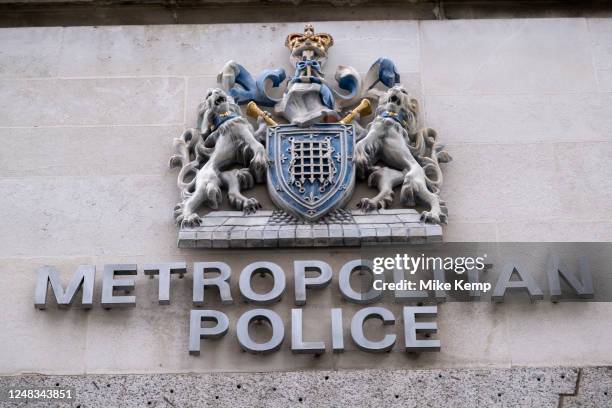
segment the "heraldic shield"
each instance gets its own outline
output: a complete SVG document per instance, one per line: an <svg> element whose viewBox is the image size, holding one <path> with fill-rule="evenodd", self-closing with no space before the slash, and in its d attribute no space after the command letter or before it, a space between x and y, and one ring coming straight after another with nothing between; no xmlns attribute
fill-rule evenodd
<svg viewBox="0 0 612 408"><path fill-rule="evenodd" d="M353 191L355 180L353 153L355 142L354 125L332 124L321 123L305 128L294 125L279 125L267 129L267 149L270 160L267 177L268 189L275 204L286 211L309 221L315 221L334 209L341 207L350 197Z"/></svg>

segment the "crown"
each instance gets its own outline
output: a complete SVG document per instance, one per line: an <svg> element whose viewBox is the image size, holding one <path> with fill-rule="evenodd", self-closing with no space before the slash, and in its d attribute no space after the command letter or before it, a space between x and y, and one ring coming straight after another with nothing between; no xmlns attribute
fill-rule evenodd
<svg viewBox="0 0 612 408"><path fill-rule="evenodd" d="M316 47L325 52L333 45L333 40L332 36L326 33L319 33L315 34L314 26L311 24L306 24L304 28L304 34L297 33L293 33L288 35L286 39L285 46L292 50L302 45L307 41L314 43Z"/></svg>

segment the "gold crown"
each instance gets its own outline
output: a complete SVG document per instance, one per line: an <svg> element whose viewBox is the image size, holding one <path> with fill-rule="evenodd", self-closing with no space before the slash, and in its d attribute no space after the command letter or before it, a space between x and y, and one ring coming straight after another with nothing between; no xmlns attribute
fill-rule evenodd
<svg viewBox="0 0 612 408"><path fill-rule="evenodd" d="M289 34L286 39L285 46L292 50L304 44L308 40L316 45L316 47L326 52L333 44L333 40L332 36L326 33L321 33L315 34L314 26L311 24L306 24L304 28L304 34L296 33Z"/></svg>

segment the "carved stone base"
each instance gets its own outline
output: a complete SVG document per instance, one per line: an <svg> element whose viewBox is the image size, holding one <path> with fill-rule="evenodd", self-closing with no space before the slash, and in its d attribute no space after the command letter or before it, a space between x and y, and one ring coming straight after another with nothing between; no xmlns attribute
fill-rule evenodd
<svg viewBox="0 0 612 408"><path fill-rule="evenodd" d="M214 211L202 217L202 226L194 228L183 228L179 231L178 244L179 248L252 248L275 247L289 248L296 247L323 247L372 245L388 243L426 243L442 241L442 228L438 225L421 222L418 212L412 209L389 209L365 213L358 210L339 210L331 213L315 223L307 223L281 211L259 211L255 214L245 215L240 211Z"/></svg>

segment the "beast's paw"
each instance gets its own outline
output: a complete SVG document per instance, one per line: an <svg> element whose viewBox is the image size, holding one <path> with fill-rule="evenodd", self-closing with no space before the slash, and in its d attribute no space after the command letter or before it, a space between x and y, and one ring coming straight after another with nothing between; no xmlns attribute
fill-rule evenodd
<svg viewBox="0 0 612 408"><path fill-rule="evenodd" d="M357 205L362 211L367 212L372 211L378 209L384 209L390 207L393 201L394 192L387 192L389 193L384 193L373 198L363 198Z"/></svg>
<svg viewBox="0 0 612 408"><path fill-rule="evenodd" d="M421 220L424 222L428 222L438 224L446 224L447 222L447 215L439 211L423 211L421 214Z"/></svg>
<svg viewBox="0 0 612 408"><path fill-rule="evenodd" d="M262 208L262 205L254 198L248 198L243 204L243 212L246 214L253 214L257 212L258 210Z"/></svg>
<svg viewBox="0 0 612 408"><path fill-rule="evenodd" d="M235 208L239 210L243 210L245 214L251 214L262 208L261 204L254 198L248 198L243 196L239 196L234 194L227 194L231 205Z"/></svg>
<svg viewBox="0 0 612 408"><path fill-rule="evenodd" d="M364 212L369 212L378 209L378 202L372 199L368 198L364 198L360 200L360 202L356 206Z"/></svg>
<svg viewBox="0 0 612 408"><path fill-rule="evenodd" d="M198 215L198 214L193 213L185 217L183 217L181 223L180 221L181 228L192 228L196 227L201 226L201 219Z"/></svg>

